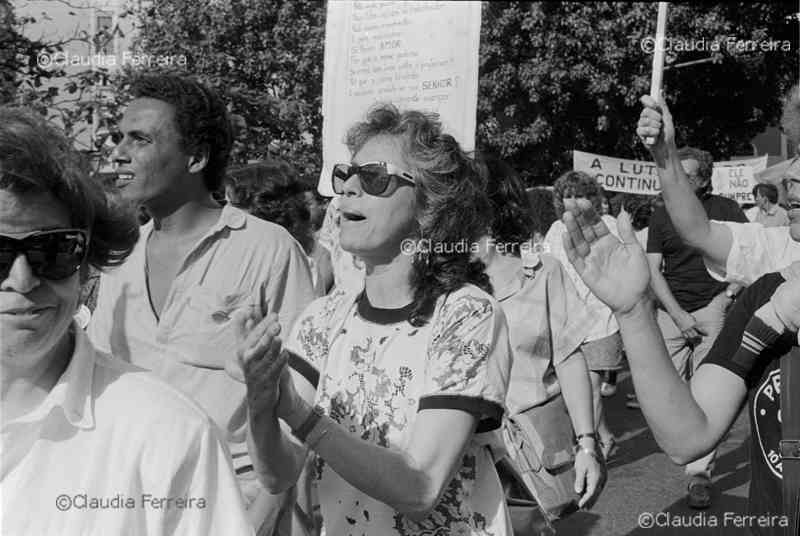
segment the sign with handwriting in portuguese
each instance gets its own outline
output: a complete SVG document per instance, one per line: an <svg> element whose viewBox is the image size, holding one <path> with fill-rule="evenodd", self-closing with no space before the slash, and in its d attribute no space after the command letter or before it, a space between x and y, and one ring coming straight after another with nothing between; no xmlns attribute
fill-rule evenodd
<svg viewBox="0 0 800 536"><path fill-rule="evenodd" d="M439 1L329 1L327 11L323 84L323 168L318 189L324 195L333 195L330 174L334 164L352 160L344 141L347 128L364 117L367 111L377 102L391 102L401 110L415 110L435 112L439 114L445 130L456 138L465 150L473 151L475 140L481 3L476 1L454 2Z"/></svg>

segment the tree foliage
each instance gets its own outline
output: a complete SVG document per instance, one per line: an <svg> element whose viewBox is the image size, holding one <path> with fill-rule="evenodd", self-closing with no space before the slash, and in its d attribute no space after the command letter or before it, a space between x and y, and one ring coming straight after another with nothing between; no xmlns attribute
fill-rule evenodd
<svg viewBox="0 0 800 536"><path fill-rule="evenodd" d="M552 182L559 173L571 168L571 149L576 149L627 158L648 158L634 131L641 108L638 98L649 93L652 57L643 50L642 40L655 34L657 4L627 3L491 2L484 4L480 54L478 137L482 145L500 152L531 182ZM798 56L798 27L796 2L738 3L670 4L667 27L672 46L664 76L664 93L678 125L678 142L707 149L718 158L753 152L748 142L768 125L775 125L780 115L780 98L797 79ZM747 51L747 45L737 48L736 40L757 42L789 40L790 51ZM727 37L735 38L729 50ZM722 43L717 51L711 43ZM680 66L699 59L706 61Z"/></svg>
<svg viewBox="0 0 800 536"><path fill-rule="evenodd" d="M140 22L139 37L133 47L139 52L154 55L186 55L186 71L198 77L224 94L240 126L233 160L244 161L277 154L291 162L301 174L315 178L321 167L321 106L325 4L314 0L270 1L241 0L207 3L200 10L192 0L161 0L134 12Z"/></svg>
<svg viewBox="0 0 800 536"><path fill-rule="evenodd" d="M639 97L649 92L651 56L642 49L642 40L655 34L656 5L647 3L484 2L481 38L477 145L499 152L531 183L548 183L571 166L571 149L632 158L647 158L634 132L640 110ZM241 162L274 154L288 160L304 175L315 181L321 166L321 107L325 4L316 0L231 0L199 3L189 0L159 0L155 2L132 2L128 10L138 26L132 52L163 57L184 55L187 62L176 70L196 76L223 93L239 126L233 160ZM679 142L710 150L718 159L750 152L749 141L767 126L778 124L781 97L798 78L798 24L796 3L784 1L755 3L671 4L667 30L674 43L706 43L691 51L674 44L664 77L665 94L679 128ZM60 44L26 40L21 31L0 33L0 58L3 66L0 95L8 95L8 58L17 58L12 84L17 100L32 104L51 115L56 114L73 131L101 108L101 121L110 125L118 119L131 69L123 70L113 82L118 90L99 99L93 90L103 71L87 71L59 89L46 88L42 80L55 74L36 69L37 52ZM727 49L728 37L744 42L790 41L790 50L761 51ZM75 96L79 102L63 105L63 93ZM0 20L4 12L9 0L0 0ZM15 21L18 31L26 21ZM723 43L714 51L711 42Z"/></svg>

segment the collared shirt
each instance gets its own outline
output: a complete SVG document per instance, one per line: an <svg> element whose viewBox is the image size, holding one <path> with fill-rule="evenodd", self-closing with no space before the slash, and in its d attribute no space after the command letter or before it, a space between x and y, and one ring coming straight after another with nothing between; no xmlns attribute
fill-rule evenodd
<svg viewBox="0 0 800 536"><path fill-rule="evenodd" d="M749 221L760 223L766 227L788 226L790 224L787 211L778 205L772 205L772 207L767 211L762 210L759 206L755 206L745 211L745 213Z"/></svg>
<svg viewBox="0 0 800 536"><path fill-rule="evenodd" d="M751 284L760 277L768 273L781 271L800 259L800 243L793 240L788 227L765 227L758 223L742 223L715 221L713 222L724 225L730 230L732 238L731 247L724 267L710 265L706 261L706 267L711 276L723 281L740 283L746 286Z"/></svg>
<svg viewBox="0 0 800 536"><path fill-rule="evenodd" d="M619 331L618 325L611 310L590 291L572 265L566 255L563 245L563 235L566 231L566 227L561 220L556 220L551 226L545 238L546 251L552 255L562 264L589 312L591 327L586 337L586 341L592 341L605 338ZM613 235L618 236L616 220L608 215L603 215L602 220Z"/></svg>
<svg viewBox="0 0 800 536"><path fill-rule="evenodd" d="M262 313L277 312L284 333L288 333L296 317L315 298L307 261L301 247L283 227L251 216L236 208L226 204L218 221L194 247L172 284L159 319L155 315L151 307L145 273L145 256L147 240L153 228L152 221L142 227L139 241L125 264L102 275L97 306L88 330L92 340L99 349L151 371L193 398L208 414L226 435L237 469L250 465L246 452L245 385L225 374L225 362L234 356L238 340L233 314L241 309L258 308Z"/></svg>
<svg viewBox="0 0 800 536"><path fill-rule="evenodd" d="M212 422L193 401L145 371L96 351L84 333L73 325L76 345L69 364L47 397L35 409L3 425L0 483L2 534L11 536L198 535L248 535L254 532L247 518L225 446Z"/></svg>
<svg viewBox="0 0 800 536"><path fill-rule="evenodd" d="M509 411L512 416L545 402L562 392L554 369L578 351L590 327L585 306L560 262L550 255L541 254L541 263L532 277L526 277L520 261L520 268L516 275L505 282L492 279L496 299L500 302L507 319L513 356L511 375L506 402Z"/></svg>

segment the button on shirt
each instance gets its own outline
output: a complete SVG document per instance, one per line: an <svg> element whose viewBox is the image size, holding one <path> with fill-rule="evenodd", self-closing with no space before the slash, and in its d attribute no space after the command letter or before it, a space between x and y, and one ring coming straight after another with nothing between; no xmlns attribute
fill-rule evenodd
<svg viewBox="0 0 800 536"><path fill-rule="evenodd" d="M251 464L246 456L245 425L245 385L225 374L225 362L234 355L238 341L232 315L239 310L257 307L262 313L277 312L284 333L288 333L296 317L315 297L305 255L298 243L282 227L251 216L227 204L223 209L219 220L191 251L170 288L159 321L152 310L145 275L145 253L147 240L153 228L152 221L142 227L139 241L125 264L102 275L97 306L88 330L91 339L99 349L151 371L195 400L224 432L238 469Z"/></svg>
<svg viewBox="0 0 800 536"><path fill-rule="evenodd" d="M76 328L75 347L70 363L46 398L35 409L3 426L0 482L2 534L10 536L201 535L252 535L225 445L212 422L193 401L147 372L96 351L82 331Z"/></svg>

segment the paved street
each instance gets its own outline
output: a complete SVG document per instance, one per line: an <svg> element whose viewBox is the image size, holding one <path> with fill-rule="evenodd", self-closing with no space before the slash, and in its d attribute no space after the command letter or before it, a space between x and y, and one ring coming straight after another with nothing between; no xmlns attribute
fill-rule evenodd
<svg viewBox="0 0 800 536"><path fill-rule="evenodd" d="M687 507L685 500L686 482L683 469L675 465L657 446L640 410L633 410L625 408L626 394L634 391L629 377L626 373L620 376L618 393L613 397L605 399L611 428L618 437L618 450L609 463L609 480L603 493L592 511L577 513L557 524L558 536L657 536L678 534L682 536L734 536L747 534L746 529L734 527L731 517L726 521L726 516L745 514L749 480L749 424L746 412L741 414L724 443L720 447L713 479L715 488L713 507L701 513ZM648 513L654 515L660 512L668 512L655 518L657 524L674 523L680 526L641 528L638 521L641 515L645 524L649 520Z"/></svg>

